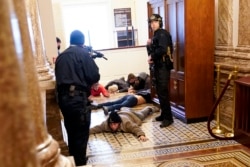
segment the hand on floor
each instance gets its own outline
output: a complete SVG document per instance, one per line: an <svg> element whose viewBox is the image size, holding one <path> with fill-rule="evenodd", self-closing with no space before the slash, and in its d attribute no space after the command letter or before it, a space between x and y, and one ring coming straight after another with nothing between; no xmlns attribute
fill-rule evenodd
<svg viewBox="0 0 250 167"><path fill-rule="evenodd" d="M143 141L144 142L148 140L149 139L145 136L142 135L138 137L139 141Z"/></svg>

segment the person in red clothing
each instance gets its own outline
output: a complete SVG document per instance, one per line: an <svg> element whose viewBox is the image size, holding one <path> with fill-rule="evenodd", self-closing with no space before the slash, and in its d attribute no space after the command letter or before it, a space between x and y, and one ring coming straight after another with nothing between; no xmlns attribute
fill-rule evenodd
<svg viewBox="0 0 250 167"><path fill-rule="evenodd" d="M91 90L91 95L94 96L100 96L101 94L105 97L110 97L110 95L108 91L106 90L104 86L98 83L96 83L92 85Z"/></svg>

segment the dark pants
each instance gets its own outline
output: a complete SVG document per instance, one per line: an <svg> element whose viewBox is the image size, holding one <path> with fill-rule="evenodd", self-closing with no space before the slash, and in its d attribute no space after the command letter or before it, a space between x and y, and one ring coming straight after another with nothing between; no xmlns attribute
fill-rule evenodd
<svg viewBox="0 0 250 167"><path fill-rule="evenodd" d="M59 105L59 106L64 117L64 122L65 126L68 136L68 142L69 152L74 158L76 166L85 165L86 165L87 158L86 157L87 145L89 137L89 132L91 117L91 115L89 107L87 107L88 100L87 99L86 93L83 93L85 94L71 96L68 94L58 95Z"/></svg>
<svg viewBox="0 0 250 167"><path fill-rule="evenodd" d="M136 106L138 101L137 98L133 95L126 95L121 98L117 100L109 102L99 104L99 106L107 106L109 111L120 110L121 107L132 107Z"/></svg>
<svg viewBox="0 0 250 167"><path fill-rule="evenodd" d="M168 70L164 64L159 67L155 67L154 71L155 81L156 92L160 103L161 113L161 117L164 119L171 120L173 119L170 104L169 90L170 74L170 70Z"/></svg>

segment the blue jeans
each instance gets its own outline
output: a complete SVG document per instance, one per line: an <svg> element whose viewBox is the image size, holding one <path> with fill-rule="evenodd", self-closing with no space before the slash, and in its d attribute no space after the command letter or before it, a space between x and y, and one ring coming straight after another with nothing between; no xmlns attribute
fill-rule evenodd
<svg viewBox="0 0 250 167"><path fill-rule="evenodd" d="M107 107L109 111L120 110L120 108L125 107L132 107L136 106L138 101L136 97L133 95L126 95L121 98L117 100L109 102L99 104L99 106L103 107L101 106L103 106Z"/></svg>

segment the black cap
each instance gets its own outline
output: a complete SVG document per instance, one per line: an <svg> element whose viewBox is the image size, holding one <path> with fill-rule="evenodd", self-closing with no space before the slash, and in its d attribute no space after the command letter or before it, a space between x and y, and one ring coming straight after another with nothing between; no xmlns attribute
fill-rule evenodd
<svg viewBox="0 0 250 167"><path fill-rule="evenodd" d="M85 40L84 35L81 31L77 30L75 30L71 33L70 38L70 44L73 45L83 45L85 41L83 40Z"/></svg>
<svg viewBox="0 0 250 167"><path fill-rule="evenodd" d="M111 111L111 113L109 115L108 119L108 123L121 123L122 121L121 117L119 115L116 111Z"/></svg>

